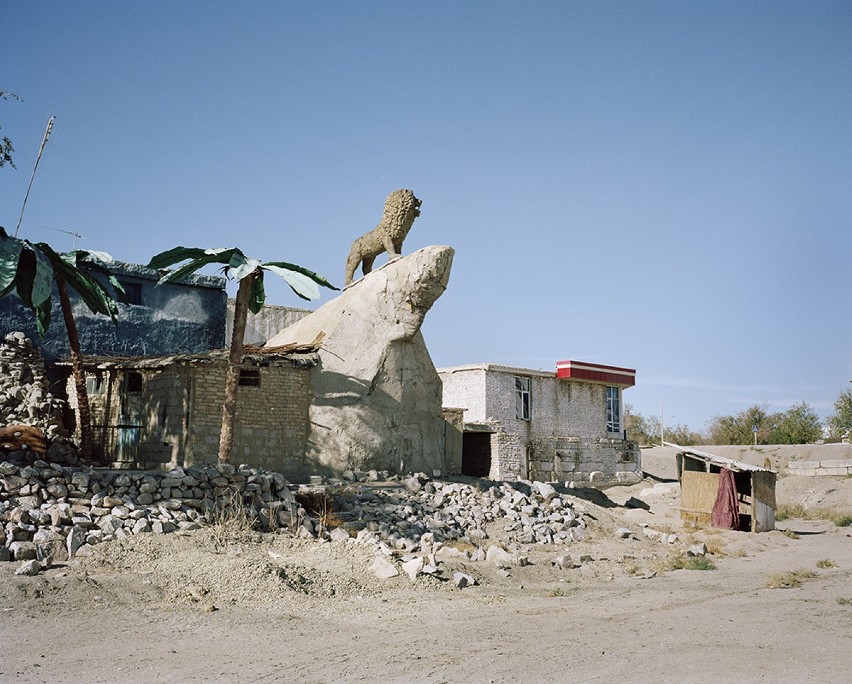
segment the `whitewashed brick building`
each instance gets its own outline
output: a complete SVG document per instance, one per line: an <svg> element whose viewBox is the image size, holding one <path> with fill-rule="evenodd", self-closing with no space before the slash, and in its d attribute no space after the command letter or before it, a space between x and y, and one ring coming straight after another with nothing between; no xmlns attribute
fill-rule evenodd
<svg viewBox="0 0 852 684"><path fill-rule="evenodd" d="M640 452L636 444L627 440L623 426L622 391L635 384L635 370L574 361L558 362L556 372L551 372L489 364L470 365L438 369L443 385L443 407L464 410L462 469L463 474L494 479L530 479L602 483L635 482L641 478Z"/></svg>

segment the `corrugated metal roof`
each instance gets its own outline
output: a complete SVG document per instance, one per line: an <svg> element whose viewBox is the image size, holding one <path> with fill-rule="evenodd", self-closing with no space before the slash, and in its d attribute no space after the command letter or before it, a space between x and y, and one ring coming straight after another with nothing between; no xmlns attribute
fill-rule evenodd
<svg viewBox="0 0 852 684"><path fill-rule="evenodd" d="M734 471L765 472L775 472L770 469L761 467L698 450L687 447L682 447L676 444L663 441L663 445L669 447L677 449L681 452L700 459L711 464Z"/></svg>

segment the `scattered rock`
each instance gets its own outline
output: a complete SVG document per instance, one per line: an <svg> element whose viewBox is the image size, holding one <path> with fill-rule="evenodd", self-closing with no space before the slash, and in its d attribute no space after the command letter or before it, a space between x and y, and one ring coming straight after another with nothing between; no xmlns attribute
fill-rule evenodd
<svg viewBox="0 0 852 684"><path fill-rule="evenodd" d="M379 555L375 557L369 568L379 579L389 579L397 576L400 574L395 565L384 557Z"/></svg>
<svg viewBox="0 0 852 684"><path fill-rule="evenodd" d="M457 588L462 589L468 586L476 585L476 581L475 578L468 574L460 572L455 572L453 575L453 583Z"/></svg>

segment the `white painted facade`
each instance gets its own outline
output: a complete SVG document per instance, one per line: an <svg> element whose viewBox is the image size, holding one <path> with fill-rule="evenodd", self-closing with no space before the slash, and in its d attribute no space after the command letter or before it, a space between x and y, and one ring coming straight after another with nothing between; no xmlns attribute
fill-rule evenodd
<svg viewBox="0 0 852 684"><path fill-rule="evenodd" d="M619 407L623 407L622 387L606 383L556 377L557 373L491 364L480 364L438 369L443 385L443 406L464 409L465 433L490 433L490 466L487 476L493 479L530 479L602 483L613 482L635 482L641 478L640 452L635 443L625 440L620 416L612 431L607 422L607 386L617 396ZM522 395L529 387L528 408Z"/></svg>

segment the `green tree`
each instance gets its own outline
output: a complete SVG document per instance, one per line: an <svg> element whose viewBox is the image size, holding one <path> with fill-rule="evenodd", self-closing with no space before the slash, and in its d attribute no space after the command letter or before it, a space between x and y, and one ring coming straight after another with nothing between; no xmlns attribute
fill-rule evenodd
<svg viewBox="0 0 852 684"><path fill-rule="evenodd" d="M14 149L13 145L10 139L4 135L5 136L0 137L0 169L8 163L12 168L16 168L12 156ZM0 91L0 99L7 100L11 98L18 101L21 101L19 97L13 93L4 91Z"/></svg>
<svg viewBox="0 0 852 684"><path fill-rule="evenodd" d="M641 445L649 445L654 443L654 439L659 439L659 430L655 435L652 431L647 419L641 414L634 411L634 407L630 404L626 404L624 411L624 424L628 439L636 442Z"/></svg>
<svg viewBox="0 0 852 684"><path fill-rule="evenodd" d="M714 416L708 429L708 439L710 444L725 445L743 445L752 444L754 440L753 426L758 427L757 438L758 443L766 444L774 424L774 419L766 410L766 406L759 406L755 405L733 416Z"/></svg>
<svg viewBox="0 0 852 684"><path fill-rule="evenodd" d="M10 236L0 226L0 299L15 290L23 303L34 312L40 336L44 335L50 325L52 302L51 295L54 282L58 290L60 305L68 336L80 421L81 455L84 460L92 460L92 441L91 418L78 334L69 297L69 287L76 291L88 308L93 312L110 316L113 322L117 322L117 301L126 301L126 294L123 288L102 263L110 263L113 258L102 252L79 250L60 255L44 242L36 243ZM111 290L96 278L97 273L104 276L111 286Z"/></svg>
<svg viewBox="0 0 852 684"><path fill-rule="evenodd" d="M152 257L147 267L154 269L166 269L178 263L189 260L186 264L164 275L159 282L178 280L210 264L223 264L222 270L225 276L238 281L238 289L235 302L234 321L226 380L218 458L219 463L228 463L233 444L237 407L237 393L240 367L243 360L244 338L248 310L255 314L262 309L265 301L264 272L269 271L281 277L300 298L311 300L319 297L318 285L338 290L323 277L298 265L285 262L263 262L247 257L239 248L212 249L176 247Z"/></svg>
<svg viewBox="0 0 852 684"><path fill-rule="evenodd" d="M806 402L802 401L784 412L776 415L772 429L768 437L768 444L807 444L817 442L822 436L822 424L817 414Z"/></svg>
<svg viewBox="0 0 852 684"><path fill-rule="evenodd" d="M852 389L848 389L839 395L834 404L834 412L827 418L827 424L829 431L830 439L834 441L849 440L852 436Z"/></svg>

